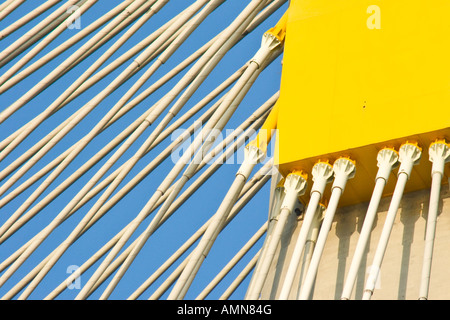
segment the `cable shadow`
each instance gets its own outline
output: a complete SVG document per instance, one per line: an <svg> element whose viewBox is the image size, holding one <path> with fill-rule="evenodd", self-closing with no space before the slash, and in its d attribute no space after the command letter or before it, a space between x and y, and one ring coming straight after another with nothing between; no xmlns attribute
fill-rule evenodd
<svg viewBox="0 0 450 320"><path fill-rule="evenodd" d="M291 214L289 218L286 222L286 225L282 236L280 240L279 247L280 247L277 260L278 261L275 267L275 272L274 277L272 282L273 284L270 294L270 300L276 300L277 292L282 283L283 277L282 279L283 271L284 267L286 263L290 262L285 260L288 252L288 248L292 240L292 236L298 224L297 222L297 218L295 214Z"/></svg>
<svg viewBox="0 0 450 320"><path fill-rule="evenodd" d="M345 275L347 260L353 256L349 253L350 243L350 239L357 229L357 224L365 214L365 206L360 208L356 206L351 206L340 209L335 218L336 222L336 235L339 240L337 257L338 259L338 263L336 275L336 281L334 299L340 299L345 281Z"/></svg>
<svg viewBox="0 0 450 320"><path fill-rule="evenodd" d="M400 268L400 275L397 299L402 300L406 299L407 289L407 284L409 273L411 250L414 239L415 225L422 215L426 222L427 218L429 205L429 190L420 190L422 191L412 192L404 195L401 207L400 220L403 225L402 246L402 256ZM439 208L442 208L442 199L440 199ZM425 239L426 226L425 226L423 239Z"/></svg>

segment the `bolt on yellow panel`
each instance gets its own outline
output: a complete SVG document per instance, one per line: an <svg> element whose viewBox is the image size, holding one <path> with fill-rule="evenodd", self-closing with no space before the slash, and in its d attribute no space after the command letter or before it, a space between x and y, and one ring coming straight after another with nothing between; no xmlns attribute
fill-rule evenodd
<svg viewBox="0 0 450 320"><path fill-rule="evenodd" d="M407 187L407 191L429 187L431 165L428 159L428 146L437 138L450 139L450 0L421 1L417 0L380 1L376 0L291 0L287 23L277 125L278 130L276 162L284 176L294 168L310 171L316 160L325 158L333 160L342 155L347 155L357 161L356 176L349 183L343 199L344 205L369 200L377 170L376 157L378 151L386 146L398 147L407 140L417 141L424 151L420 165L416 166ZM396 179L392 178L387 187L387 193L392 192Z"/></svg>

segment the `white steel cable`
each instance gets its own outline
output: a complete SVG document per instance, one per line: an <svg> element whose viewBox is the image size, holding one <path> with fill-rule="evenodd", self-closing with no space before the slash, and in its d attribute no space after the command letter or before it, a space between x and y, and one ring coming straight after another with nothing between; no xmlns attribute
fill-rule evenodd
<svg viewBox="0 0 450 320"><path fill-rule="evenodd" d="M427 221L427 225L425 239L425 246L423 259L423 263L419 296L419 300L427 300L428 298L430 280L433 254L433 250L435 237L440 195L440 190L444 173L444 164L450 160L450 148L448 143L444 140L437 140L429 146L429 160L433 163L431 172L432 182L430 193L429 207Z"/></svg>
<svg viewBox="0 0 450 320"><path fill-rule="evenodd" d="M310 198L304 217L301 229L297 239L296 243L283 284L280 294L279 299L284 300L288 299L289 294L293 284L294 277L299 266L301 255L303 251L315 216L321 199L322 199L326 184L331 181L333 170L332 166L325 162L319 162L313 166L312 173L314 183L311 190Z"/></svg>
<svg viewBox="0 0 450 320"><path fill-rule="evenodd" d="M46 1L38 7L21 18L12 23L5 28L1 30L0 31L0 40L5 38L12 33L30 21L61 1L62 0L50 0Z"/></svg>
<svg viewBox="0 0 450 320"><path fill-rule="evenodd" d="M229 147L228 147L226 152L220 157L198 178L196 182L189 187L173 204L169 209L166 216L161 220L161 224L185 201L197 190L201 183L205 182L235 151L243 142L243 138L247 137L249 132L254 131L254 125L258 126L258 120L246 132ZM32 280L37 273L52 255L50 255L45 259L35 268L8 293L4 298L11 298L21 290L28 282ZM126 229L126 227L112 239L105 246L86 262L87 268L108 251L121 236ZM19 253L19 255L32 243L34 239L32 239L18 251L16 255L13 255L7 260L0 265L3 270L6 265L10 264L17 259ZM120 257L115 261L116 269L118 265L116 262L122 263L131 250L132 246L123 252ZM261 174L255 174L256 179L260 179L262 174L267 171L266 167L273 164L269 161L264 167L260 169ZM245 191L257 182L252 178L247 184L244 189ZM94 223L97 216L90 222ZM85 264L80 268L84 271ZM103 279L101 279L95 284L97 285ZM60 285L59 290L63 290L64 289ZM82 231L85 232L89 225ZM200 171L202 166L198 167ZM104 273L108 274L109 270Z"/></svg>
<svg viewBox="0 0 450 320"><path fill-rule="evenodd" d="M290 215L293 211L299 197L304 193L307 186L307 175L300 171L293 171L287 175L284 184L284 198L281 204L280 211L276 217L277 221L270 235L270 240L268 241L267 248L262 260L259 272L260 275L245 299L249 300L255 300L260 298L261 291L263 287L278 246L282 235L286 227L286 224Z"/></svg>
<svg viewBox="0 0 450 320"><path fill-rule="evenodd" d="M305 300L310 299L312 292L320 261L333 220L335 214L341 197L345 189L348 180L354 177L356 168L353 160L344 157L340 157L333 163L334 179L332 188L332 192L327 209L319 233L317 240L305 278L299 293L299 300Z"/></svg>
<svg viewBox="0 0 450 320"><path fill-rule="evenodd" d="M396 216L403 194L405 186L411 174L413 166L419 162L421 155L421 149L415 144L407 142L400 147L399 154L400 167L399 168L397 181L394 192L392 196L389 208L378 244L375 253L369 274L366 283L362 299L365 300L370 300L373 294L379 274L381 266Z"/></svg>
<svg viewBox="0 0 450 320"><path fill-rule="evenodd" d="M274 8L285 2L286 1L279 0L281 1L264 1L264 5L268 5L268 3L272 2L271 6ZM30 289L26 289L20 298L26 298L33 290L34 285L32 280L31 283L33 285L28 288ZM160 205L167 195L164 196L159 199L156 204ZM242 38L242 34L243 36L247 31L243 30L245 31L241 33L240 37ZM167 189L167 191L171 191L172 189L172 185L171 187ZM35 280L34 282L35 284L39 283L39 280ZM261 10L261 16L264 16L263 13ZM72 65L68 67L71 68L73 67L73 63ZM61 161L64 162L64 158L62 158ZM98 190L102 190L103 186L102 188L96 189ZM265 13L266 15L268 11L265 11L264 15ZM27 183L31 183L31 181L27 181ZM158 0L154 0L153 3L157 1ZM267 8L267 10L269 9L269 5ZM96 44L97 47L100 44ZM26 127L27 126L22 127L25 129ZM83 85L85 82L86 81L83 81ZM255 20L257 17L256 18L252 20L255 21ZM81 200L86 201L86 200L81 199ZM104 184L105 188L107 184L106 185ZM253 19L249 19L250 21ZM19 131L17 132L21 132L23 131ZM177 201L174 202L174 203L175 204ZM115 117L116 115L112 116ZM153 210L156 209L155 207ZM3 154L6 155L6 154L7 153ZM173 205L169 206L172 207L172 206ZM169 209L168 213L170 211ZM248 22L247 20L246 23ZM88 49L91 50L93 49ZM60 106L62 105L61 103ZM40 277L36 278L37 279ZM179 32L178 34L180 34ZM239 38L238 36L237 38ZM58 106L57 108L59 108ZM182 116L184 116L183 114ZM112 119L114 119L113 117ZM166 132L165 130L164 132ZM71 149L70 151L72 151ZM56 165L58 165L57 163ZM111 181L110 179L109 181ZM98 192L97 190L96 192ZM63 103L64 105L64 102ZM3 266L3 263L2 264ZM42 265L41 266L42 268Z"/></svg>
<svg viewBox="0 0 450 320"><path fill-rule="evenodd" d="M157 200L161 197L163 192L159 191L152 196L147 204L138 216L135 223L133 227L128 229L127 230L123 237L116 245L109 255L102 263L97 271L83 288L78 295L77 298L78 299L85 297L87 293L106 267L115 256L117 252L124 244L138 226L148 210L147 208L151 208ZM246 25L242 23L242 19L237 19L229 26L229 30L236 34L235 29L239 30L239 28L245 29ZM247 18L249 13L244 10L239 17L244 17L243 20L247 19L247 24L251 21L253 17ZM227 34L222 34L223 39L221 42L217 42L217 47L221 47L223 43L229 40ZM211 53L216 52L216 48L213 46L207 51L211 51ZM253 10L247 10L251 13L257 10L251 9ZM190 80L190 75L185 78ZM255 3L260 4L259 1ZM169 97L170 100L174 99ZM239 34L243 31L241 31L237 34ZM169 188L167 186L165 189ZM200 63L203 65L203 62ZM163 184L165 183L163 180Z"/></svg>
<svg viewBox="0 0 450 320"><path fill-rule="evenodd" d="M386 184L390 175L392 169L398 165L398 152L389 148L384 148L378 152L377 159L378 167L379 167L375 181L375 185L369 204L364 220L363 226L355 249L353 258L350 266L341 296L342 300L349 300L356 280L358 270L359 270L364 252L366 249L379 204Z"/></svg>

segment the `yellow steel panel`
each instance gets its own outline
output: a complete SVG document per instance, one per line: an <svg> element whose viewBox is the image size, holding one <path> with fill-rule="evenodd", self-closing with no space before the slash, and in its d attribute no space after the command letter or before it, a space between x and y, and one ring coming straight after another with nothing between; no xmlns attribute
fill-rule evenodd
<svg viewBox="0 0 450 320"><path fill-rule="evenodd" d="M397 146L408 139L426 144L438 137L450 140L450 0L419 1L411 0L380 1L376 0L291 0L287 25L277 124L278 128L276 162L284 175L294 168L309 170L318 158L334 158L340 155L351 155L357 162L356 176L348 187L356 192L348 191L344 204L368 200L376 172L376 152L385 145ZM418 189L428 184L430 173L424 171L419 181L411 180L408 184L410 189ZM428 145L422 145L424 152L419 171L428 169Z"/></svg>

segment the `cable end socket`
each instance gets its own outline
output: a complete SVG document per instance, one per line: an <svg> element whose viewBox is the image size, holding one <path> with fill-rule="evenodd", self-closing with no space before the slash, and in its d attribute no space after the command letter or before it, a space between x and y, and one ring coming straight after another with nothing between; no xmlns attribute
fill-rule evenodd
<svg viewBox="0 0 450 320"><path fill-rule="evenodd" d="M340 188L343 192L345 188L346 184L348 180L354 177L356 169L356 162L348 157L340 157L333 163L334 179L332 189L336 188Z"/></svg>
<svg viewBox="0 0 450 320"><path fill-rule="evenodd" d="M435 173L440 173L443 177L444 173L445 162L446 163L450 161L450 144L444 139L437 139L430 145L429 150L429 160L433 163L432 168L432 175Z"/></svg>
<svg viewBox="0 0 450 320"><path fill-rule="evenodd" d="M314 192L318 192L322 198L326 185L332 181L333 175L333 167L328 160L320 160L312 167L312 174L314 183L311 190L311 194Z"/></svg>
<svg viewBox="0 0 450 320"><path fill-rule="evenodd" d="M406 174L409 179L413 166L418 164L420 161L422 152L422 148L415 142L408 141L401 145L399 152L399 160L401 164L399 168L398 175L402 173Z"/></svg>
<svg viewBox="0 0 450 320"><path fill-rule="evenodd" d="M399 153L394 149L389 147L385 147L378 152L377 157L377 165L379 169L377 173L376 180L380 178L384 179L387 182L391 172L393 168L399 167Z"/></svg>

